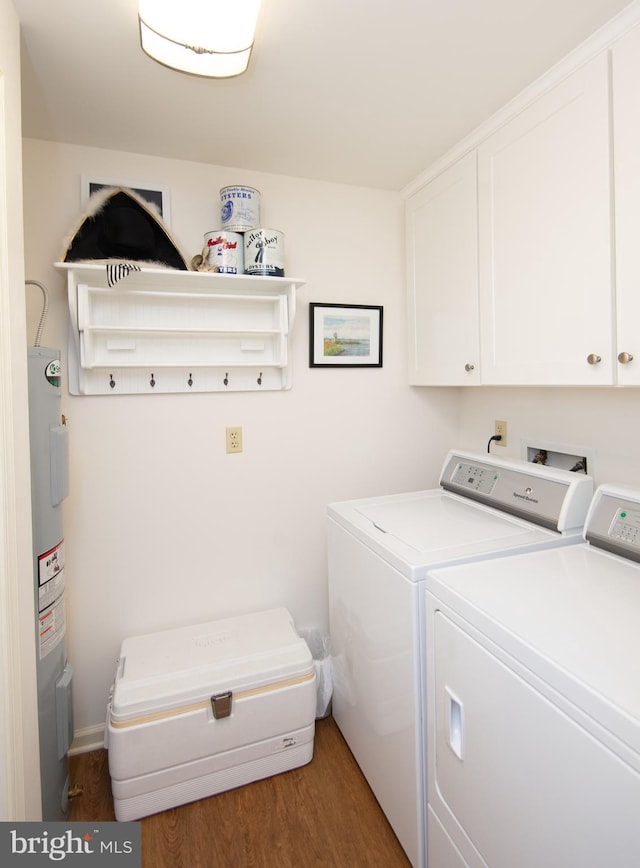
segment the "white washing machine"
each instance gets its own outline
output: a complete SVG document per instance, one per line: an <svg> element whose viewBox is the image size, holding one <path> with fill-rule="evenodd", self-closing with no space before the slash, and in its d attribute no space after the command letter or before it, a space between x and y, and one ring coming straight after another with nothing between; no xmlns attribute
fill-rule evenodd
<svg viewBox="0 0 640 868"><path fill-rule="evenodd" d="M424 627L424 581L430 568L582 542L581 531L594 488L590 476L492 456L453 451L446 456L438 489L333 504L328 507L328 556L331 647L333 674L333 716L413 866L424 866L426 857L426 808L424 768L423 695L425 650Z"/></svg>
<svg viewBox="0 0 640 868"><path fill-rule="evenodd" d="M600 486L588 514L583 544L433 571L426 580L427 696L428 722L428 868L637 868L640 864L640 563L640 495L618 486Z"/></svg>

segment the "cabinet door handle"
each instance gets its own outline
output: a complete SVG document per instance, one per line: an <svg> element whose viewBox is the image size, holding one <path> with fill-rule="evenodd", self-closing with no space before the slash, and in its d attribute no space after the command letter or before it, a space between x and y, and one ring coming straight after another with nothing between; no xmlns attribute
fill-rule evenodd
<svg viewBox="0 0 640 868"><path fill-rule="evenodd" d="M475 367L473 364L469 363L466 364L465 365L464 370L467 372L472 372L475 368Z"/></svg>
<svg viewBox="0 0 640 868"><path fill-rule="evenodd" d="M591 365L595 365L601 362L602 360L601 356L593 353L592 353L587 356L587 362Z"/></svg>
<svg viewBox="0 0 640 868"><path fill-rule="evenodd" d="M635 359L633 355L627 352L621 352L618 356L618 361L622 364L627 364Z"/></svg>

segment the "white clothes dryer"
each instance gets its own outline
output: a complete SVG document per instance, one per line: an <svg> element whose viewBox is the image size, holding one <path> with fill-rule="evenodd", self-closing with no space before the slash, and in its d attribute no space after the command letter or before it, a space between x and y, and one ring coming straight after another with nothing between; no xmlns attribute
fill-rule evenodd
<svg viewBox="0 0 640 868"><path fill-rule="evenodd" d="M640 494L618 486L601 486L594 496L585 525L585 540L579 545L431 571L426 581L428 829L428 868L540 868L545 865L572 868L638 868L640 858Z"/></svg>
<svg viewBox="0 0 640 868"><path fill-rule="evenodd" d="M331 504L328 508L328 565L334 718L413 866L426 864L426 809L424 763L423 701L425 646L424 614L426 572L437 567L582 542L581 532L593 489L591 477L530 463L453 450L445 459L438 489Z"/></svg>

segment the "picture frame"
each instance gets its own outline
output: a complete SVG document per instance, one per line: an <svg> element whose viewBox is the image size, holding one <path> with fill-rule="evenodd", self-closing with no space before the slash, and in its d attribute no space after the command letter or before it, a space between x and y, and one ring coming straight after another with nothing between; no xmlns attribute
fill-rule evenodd
<svg viewBox="0 0 640 868"><path fill-rule="evenodd" d="M383 306L318 303L309 303L309 366L328 368L363 367L383 367Z"/></svg>
<svg viewBox="0 0 640 868"><path fill-rule="evenodd" d="M87 202L92 194L106 187L123 187L131 190L156 207L165 226L170 228L170 203L169 190L167 186L110 178L87 176L81 176L81 200L82 208L86 210Z"/></svg>

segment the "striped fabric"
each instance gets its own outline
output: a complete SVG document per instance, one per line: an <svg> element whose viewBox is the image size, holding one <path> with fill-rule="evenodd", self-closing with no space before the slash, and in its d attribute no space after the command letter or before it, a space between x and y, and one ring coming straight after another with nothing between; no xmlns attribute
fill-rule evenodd
<svg viewBox="0 0 640 868"><path fill-rule="evenodd" d="M132 263L116 263L114 264L107 264L107 282L109 287L113 287L118 281L128 276L131 271L141 271L140 266Z"/></svg>

